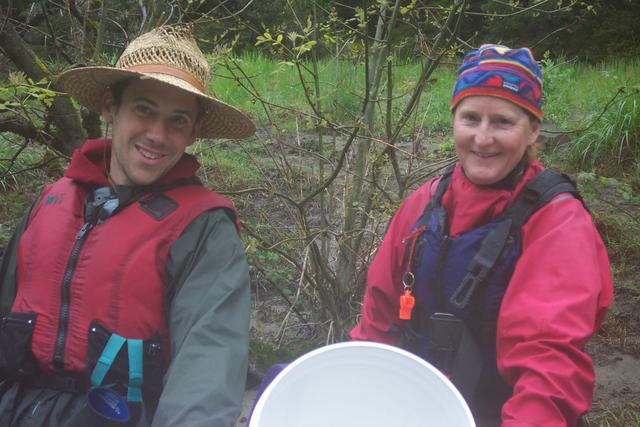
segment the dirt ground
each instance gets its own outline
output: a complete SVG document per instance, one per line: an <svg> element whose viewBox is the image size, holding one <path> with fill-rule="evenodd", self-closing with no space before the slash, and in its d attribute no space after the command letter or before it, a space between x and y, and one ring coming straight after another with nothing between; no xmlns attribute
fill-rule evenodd
<svg viewBox="0 0 640 427"><path fill-rule="evenodd" d="M605 321L597 335L587 345L586 351L592 358L596 374L596 384L591 411L586 418L590 427L598 426L607 427L640 427L640 312L635 294L625 289L616 292ZM260 333L272 334L280 328L282 319L287 310L276 295L266 295L264 290L262 295L256 299L253 323L253 334L257 334L255 326L260 323ZM245 394L242 413L235 427L245 427L247 418L255 402L260 374L254 367L251 371L253 379ZM624 278L625 282L640 283L640 271ZM638 424L629 423L629 418L638 420ZM622 422L620 414L625 414ZM635 411L636 415L628 413Z"/></svg>
<svg viewBox="0 0 640 427"><path fill-rule="evenodd" d="M610 420L619 418L621 412L635 409L640 410L637 406L640 402L640 359L635 351L640 345L640 336L637 332L625 337L626 342L619 342L616 337L609 336L609 331L619 319L632 317L636 320L630 324L640 327L640 313L633 309L635 304L626 302L620 303L614 301L604 325L601 333L592 339L587 347L587 351L593 359L596 376L596 386L594 394L592 411L588 416L589 426L603 426L640 427L640 425L618 424ZM235 427L245 427L248 417L255 402L258 387L254 384L246 391L241 415ZM622 299L625 297L624 293L616 296Z"/></svg>
<svg viewBox="0 0 640 427"><path fill-rule="evenodd" d="M637 298L633 298L628 291L622 289L617 291L604 323L600 331L587 346L587 353L592 357L596 373L596 386L593 402L593 407L588 419L593 423L589 425L618 425L613 423L605 424L604 420L621 418L625 413L633 412L636 414L625 418L633 418L638 421L633 427L640 426L640 356L640 315ZM630 279L636 284L640 283L640 273L635 275Z"/></svg>
<svg viewBox="0 0 640 427"><path fill-rule="evenodd" d="M595 365L597 379L594 400L594 414L608 407L612 402L623 403L636 403L640 402L640 359L630 355L618 352L614 352L610 354L601 355Z"/></svg>

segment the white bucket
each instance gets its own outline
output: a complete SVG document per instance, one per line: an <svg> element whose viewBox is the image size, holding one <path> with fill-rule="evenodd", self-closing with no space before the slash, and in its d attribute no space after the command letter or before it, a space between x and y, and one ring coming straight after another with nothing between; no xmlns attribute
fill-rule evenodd
<svg viewBox="0 0 640 427"><path fill-rule="evenodd" d="M256 404L249 427L445 427L475 427L474 420L466 403L453 384L434 367L422 359L404 350L388 345L369 342L348 342L326 346L307 353L288 365L268 386Z"/></svg>

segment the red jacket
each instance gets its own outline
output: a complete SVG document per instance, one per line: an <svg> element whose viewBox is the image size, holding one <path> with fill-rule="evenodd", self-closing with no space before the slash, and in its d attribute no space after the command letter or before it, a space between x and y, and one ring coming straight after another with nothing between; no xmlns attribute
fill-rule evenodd
<svg viewBox="0 0 640 427"><path fill-rule="evenodd" d="M18 292L12 308L13 312L34 312L38 315L32 341L32 349L41 370L63 369L67 372L85 372L87 341L90 321L97 320L109 330L127 338L146 339L156 336L167 337L167 328L164 316L164 293L167 280L165 268L170 247L194 218L206 210L222 207L233 210L232 203L199 185L181 185L162 193L162 203L153 205L151 195L147 194L90 229L82 238L77 237L85 222L83 211L89 187L109 186L103 165L108 164L110 145L107 140L89 141L75 153L65 177L45 189L30 218L29 225L20 239L18 257ZM192 177L199 164L186 154L160 183L165 184Z"/></svg>
<svg viewBox="0 0 640 427"><path fill-rule="evenodd" d="M575 425L578 417L590 409L595 379L591 358L583 352L584 345L600 326L613 294L611 274L607 253L589 214L578 199L559 196L534 214L522 228L522 254L517 263L501 306L497 326L497 361L499 373L514 389L513 395L502 407L502 427ZM404 268L405 238L423 211L437 185L437 177L423 185L405 200L395 215L369 270L361 322L351 332L351 338L395 344L400 336L389 331L391 324L398 324L399 298L403 290L401 278ZM513 191L477 186L468 180L457 165L450 184L441 201L449 216L450 233L453 237L469 231L498 217L506 207L513 203L517 195L527 182L544 168L535 160L527 169Z"/></svg>

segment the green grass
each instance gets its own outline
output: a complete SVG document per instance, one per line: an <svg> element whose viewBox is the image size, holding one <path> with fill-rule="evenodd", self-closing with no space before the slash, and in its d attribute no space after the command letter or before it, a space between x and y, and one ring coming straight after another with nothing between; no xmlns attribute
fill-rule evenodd
<svg viewBox="0 0 640 427"><path fill-rule="evenodd" d="M614 403L612 406L611 402L596 402L593 412L586 416L586 427L633 427L640 426L640 405L636 402Z"/></svg>
<svg viewBox="0 0 640 427"><path fill-rule="evenodd" d="M313 111L308 104L297 67L293 63L276 61L256 54L228 59L226 67L222 62L218 64L211 87L219 98L240 108L262 123L270 122L268 116L258 98L270 104L272 119L279 126L289 130L313 127ZM321 60L318 65L320 88L320 101L323 117L332 122L350 126L356 123L362 111L365 73L363 64L355 64L349 60ZM449 126L450 120L448 106L452 84L455 76L450 67L443 66L429 83L422 97L416 116L430 129L441 129ZM420 75L420 65L397 61L393 68L394 79L393 106L393 115L396 120L401 114L410 95L410 90L415 84ZM303 70L302 74L310 91L314 92L314 83L310 73ZM386 107L386 99L381 99L377 106L378 118ZM311 69L312 65L306 62L303 66ZM254 93L248 94L247 87ZM382 96L387 96L384 89ZM385 121L379 120L381 126Z"/></svg>
<svg viewBox="0 0 640 427"><path fill-rule="evenodd" d="M240 144L235 144L231 142L211 141L198 141L189 151L194 154L202 166L200 173L200 177L204 180L206 185L214 189L219 189L246 188L260 182L262 178L262 175L257 167L252 154Z"/></svg>
<svg viewBox="0 0 640 427"><path fill-rule="evenodd" d="M640 61L612 61L591 66L561 59L556 62L546 59L541 61L544 75L543 106L546 120L569 132L572 141L567 160L582 168L598 169L609 175L624 171L631 175L640 175ZM296 66L289 62L280 62L258 54L252 54L219 61L211 88L217 96L247 112L263 126L274 125L285 131L311 130L315 124L313 110L308 105ZM324 59L318 63L322 117L334 123L348 127L354 125L360 117L364 90L364 65L348 60ZM443 65L437 69L422 95L419 106L402 135L409 138L416 129L423 127L425 131L445 133L450 130L451 120L448 104L455 75L455 66ZM393 123L398 121L421 71L420 64L395 59L393 66ZM384 88L376 108L375 132L381 135L384 131L386 101ZM314 85L309 72L302 71L310 94L314 93ZM268 114L260 100L267 104ZM304 63L305 67L311 68L311 63Z"/></svg>
<svg viewBox="0 0 640 427"><path fill-rule="evenodd" d="M563 62L556 64L546 59L543 63L543 75L545 79L544 96L544 107L546 119L566 131L573 131L566 160L577 168L596 170L607 175L617 175L624 173L631 176L632 181L639 185L640 158L640 60L623 62L614 61L591 66L582 64Z"/></svg>
<svg viewBox="0 0 640 427"><path fill-rule="evenodd" d="M609 174L615 174L615 170L619 169L640 171L640 93L636 93L613 105L602 116L591 128L578 134L569 152L571 159L583 166L593 168L597 167L605 171L609 170Z"/></svg>
<svg viewBox="0 0 640 427"><path fill-rule="evenodd" d="M612 61L595 65L589 65L560 59L556 62L549 60L542 60L544 82L543 97L545 119L566 130L574 129L577 125L586 124L600 113L605 105L616 93L620 87L626 87L628 92L635 86L640 85L640 60L623 62L619 61Z"/></svg>

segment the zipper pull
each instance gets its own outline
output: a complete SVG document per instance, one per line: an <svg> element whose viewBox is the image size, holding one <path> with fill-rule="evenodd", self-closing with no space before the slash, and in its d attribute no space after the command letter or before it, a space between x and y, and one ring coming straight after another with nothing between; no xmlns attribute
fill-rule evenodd
<svg viewBox="0 0 640 427"><path fill-rule="evenodd" d="M76 240L78 240L82 239L93 226L93 224L86 222L79 231L77 235L76 236Z"/></svg>

